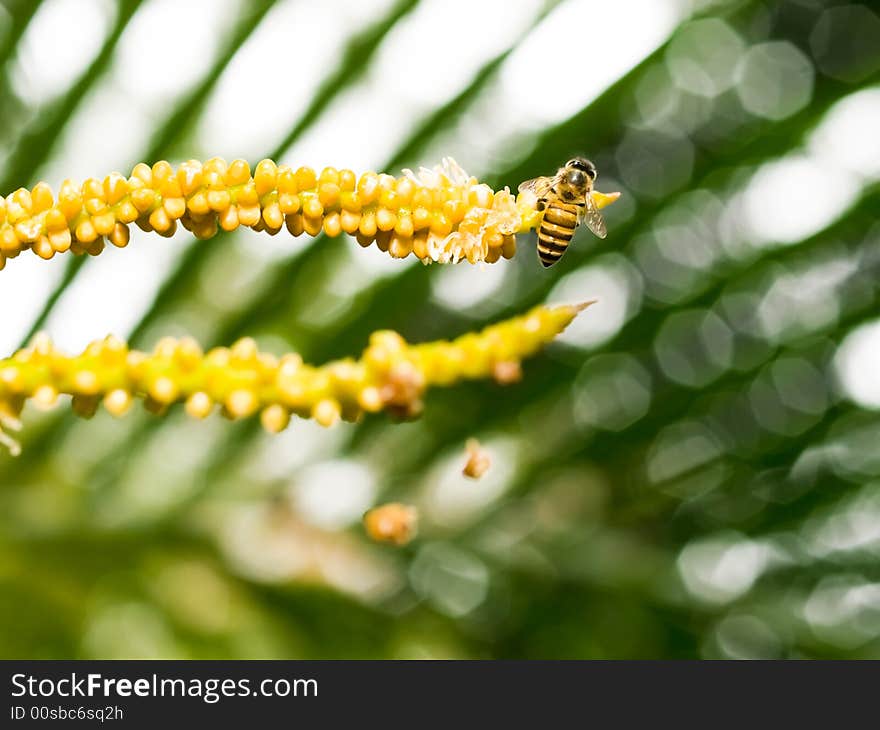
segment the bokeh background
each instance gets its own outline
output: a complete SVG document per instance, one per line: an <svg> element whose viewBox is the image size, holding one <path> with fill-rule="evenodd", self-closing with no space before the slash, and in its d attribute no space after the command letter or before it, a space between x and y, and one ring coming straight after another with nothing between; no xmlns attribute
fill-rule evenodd
<svg viewBox="0 0 880 730"><path fill-rule="evenodd" d="M430 393L423 419L398 425L379 417L326 430L301 420L276 437L254 424L133 413L119 422L102 412L90 421L27 409L21 458L0 455L0 654L5 657L356 658L665 658L880 657L880 197L880 14L868 4L827 1L525 0L5 0L0 6L0 178L2 189L128 171L137 161L215 156L393 172L450 156L495 187L552 172L573 153L588 154L600 169L599 189L625 193L607 212L609 236L603 243L581 230L562 263L545 272L526 237L515 260L491 266L426 267L360 248L350 239L271 237L245 230L197 243L182 230L170 241L135 230L130 248L91 259L19 257L0 274L0 350L7 355L40 328L70 351L112 332L146 349L162 335L191 334L208 347L251 334L268 351L298 350L312 363L359 352L374 329L395 328L413 341L454 336L542 302L599 300L546 354L526 363L524 382L506 388L483 382ZM419 506L422 535L403 550L369 543L359 525L364 509L392 498ZM461 477L465 439L476 435L493 455L493 469L478 483Z"/></svg>

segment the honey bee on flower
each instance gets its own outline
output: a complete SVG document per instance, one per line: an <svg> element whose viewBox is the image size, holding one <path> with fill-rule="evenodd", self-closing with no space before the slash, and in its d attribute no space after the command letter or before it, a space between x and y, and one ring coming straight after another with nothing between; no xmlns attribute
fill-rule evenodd
<svg viewBox="0 0 880 730"><path fill-rule="evenodd" d="M584 223L597 236L604 239L607 233L605 222L593 194L593 186L598 174L594 163L582 157L574 157L558 170L554 176L544 176L525 181L519 185L520 193L534 194L536 210L544 212L538 230L538 257L544 267L549 267L558 262L565 253L578 226ZM602 197L617 199L619 193Z"/></svg>

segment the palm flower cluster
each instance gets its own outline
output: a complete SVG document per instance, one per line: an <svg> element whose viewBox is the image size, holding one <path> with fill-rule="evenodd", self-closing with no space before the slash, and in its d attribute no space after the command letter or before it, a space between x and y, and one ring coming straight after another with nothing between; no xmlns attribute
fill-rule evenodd
<svg viewBox="0 0 880 730"><path fill-rule="evenodd" d="M219 347L205 353L193 339L162 338L150 354L134 351L115 336L91 343L81 355L71 356L56 351L47 335L38 335L27 348L0 362L0 441L15 453L19 448L7 431L19 429L19 416L28 398L41 407L53 407L61 393L72 396L72 409L80 416L91 417L101 403L112 415L122 416L139 397L149 411L159 414L176 402L184 402L188 415L205 419L218 405L225 416L235 420L259 413L263 426L272 433L286 429L292 413L330 427L340 419L355 421L365 412L385 411L401 418L413 418L421 412L423 395L429 386L448 386L460 380L493 377L503 383L512 381L511 372L518 372L520 360L531 355L561 332L586 305L535 308L526 314L489 326L480 332L466 334L454 340L411 345L393 331L374 332L360 359L347 358L316 367L305 364L296 353L279 357L260 351L252 338L241 339L230 348Z"/></svg>
<svg viewBox="0 0 880 730"><path fill-rule="evenodd" d="M406 169L401 177L367 172L358 177L350 170L326 167L319 173L308 167L295 168L264 159L251 171L247 161L213 158L203 163L192 159L175 168L166 161L135 165L129 178L115 172L100 180L92 177L80 185L65 179L56 198L45 181L30 190L22 187L0 201L0 267L27 248L46 260L65 252L99 255L107 243L124 248L130 240L130 223L167 237L175 233L178 222L200 239L212 238L220 229L230 231L243 226L275 235L284 227L293 235L352 234L363 247L375 244L396 259L413 254L426 263L492 262L515 255L515 234L535 227L540 219L533 196L515 198L506 188L496 192L467 174L449 158L433 169L423 168L416 174ZM617 194L595 193L594 198L600 208L617 199Z"/></svg>

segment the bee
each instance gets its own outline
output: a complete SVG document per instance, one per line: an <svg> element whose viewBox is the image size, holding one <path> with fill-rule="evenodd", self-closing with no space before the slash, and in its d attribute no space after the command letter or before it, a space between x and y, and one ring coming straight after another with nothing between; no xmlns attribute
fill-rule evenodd
<svg viewBox="0 0 880 730"><path fill-rule="evenodd" d="M576 157L570 160L551 177L538 177L519 184L519 192L529 191L537 196L537 210L545 211L538 232L538 256L544 268L551 266L562 258L578 226L584 222L598 238L605 238L607 234L605 223L591 196L593 184L597 176L595 165L584 157Z"/></svg>

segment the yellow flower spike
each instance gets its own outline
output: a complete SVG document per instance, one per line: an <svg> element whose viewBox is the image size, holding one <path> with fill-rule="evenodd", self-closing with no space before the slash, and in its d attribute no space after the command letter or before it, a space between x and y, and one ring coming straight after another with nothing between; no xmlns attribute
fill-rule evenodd
<svg viewBox="0 0 880 730"><path fill-rule="evenodd" d="M277 358L259 351L253 339L243 338L229 348L216 348L204 354L193 339L162 338L151 353L129 351L124 342L113 337L91 343L81 355L69 356L55 350L45 335L37 336L30 345L0 363L0 442L14 450L8 432L15 429L26 398L49 407L61 393L73 396L73 411L85 417L93 415L101 400L112 415L123 415L136 397L142 399L148 411L162 413L175 403L185 402L188 415L205 419L219 402L230 418L243 418L259 413L265 429L274 433L286 427L291 413L313 418L326 427L342 419L355 421L364 412L386 411L393 416L411 418L421 413L425 393L430 387L449 385L464 379L493 378L505 384L519 378L519 362L553 340L587 304L575 306L537 307L525 314L453 340L411 345L395 332L374 332L360 360L344 359L318 367L306 365L296 353Z"/></svg>
<svg viewBox="0 0 880 730"><path fill-rule="evenodd" d="M399 259L412 253L426 263L492 263L516 255L515 235L539 226L543 214L537 210L534 195L524 193L516 197L506 189L495 191L465 173L451 158L416 173L406 169L401 177L367 172L358 177L351 170L294 168L262 159L252 171L246 161L213 158L203 163L189 159L176 168L165 161L135 165L129 178L114 172L102 179L87 179L81 186L65 179L55 200L48 185L39 182L31 191L21 187L0 202L0 268L26 248L45 259L67 251L97 255L103 250L105 236L118 248L128 244L127 229L133 222L145 231L168 237L174 234L178 221L201 240L212 237L221 229L231 232L241 225L275 234L285 225L292 235L353 234L362 246L373 245ZM600 209L614 202L621 194L592 191L593 200Z"/></svg>

